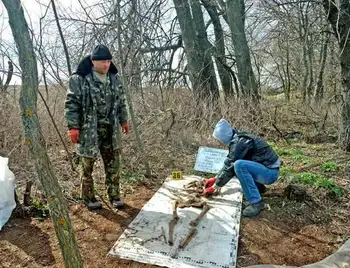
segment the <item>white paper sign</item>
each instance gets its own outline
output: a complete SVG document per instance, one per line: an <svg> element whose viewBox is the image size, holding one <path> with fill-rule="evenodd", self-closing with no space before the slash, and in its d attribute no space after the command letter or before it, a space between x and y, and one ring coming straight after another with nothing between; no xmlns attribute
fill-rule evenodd
<svg viewBox="0 0 350 268"><path fill-rule="evenodd" d="M194 169L198 171L216 174L220 171L224 164L224 162L227 156L229 151L227 150L220 149L207 147L200 147L198 151L198 153Z"/></svg>

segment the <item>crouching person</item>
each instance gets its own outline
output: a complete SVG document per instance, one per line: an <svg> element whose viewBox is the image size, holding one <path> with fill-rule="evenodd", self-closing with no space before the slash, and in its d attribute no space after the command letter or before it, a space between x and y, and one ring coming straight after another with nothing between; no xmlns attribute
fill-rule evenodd
<svg viewBox="0 0 350 268"><path fill-rule="evenodd" d="M213 133L213 137L229 148L229 152L223 167L216 177L204 181L205 191L202 193L207 196L216 193L236 175L241 184L243 192L249 204L243 211L243 216L250 217L257 216L265 206L260 195L265 191L265 186L276 182L279 176L280 160L278 156L270 146L261 138L247 132L242 132L232 128L230 124L225 119L221 119L216 125Z"/></svg>

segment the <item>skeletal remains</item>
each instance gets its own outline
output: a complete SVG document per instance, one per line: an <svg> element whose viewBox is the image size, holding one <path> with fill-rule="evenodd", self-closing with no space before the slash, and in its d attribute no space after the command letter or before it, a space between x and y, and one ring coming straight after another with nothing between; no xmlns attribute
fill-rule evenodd
<svg viewBox="0 0 350 268"><path fill-rule="evenodd" d="M173 215L172 219L169 223L169 238L168 242L172 247L173 243L173 239L174 229L175 225L179 218L177 214L178 201L175 201L174 205L173 206Z"/></svg>
<svg viewBox="0 0 350 268"><path fill-rule="evenodd" d="M201 213L193 220L190 223L191 228L188 234L181 242L179 246L182 249L186 247L191 240L196 234L196 228L199 222L209 210L211 207L207 205L205 201L200 198L200 194L203 190L203 186L202 182L198 181L194 181L184 186L185 191L186 191L192 195L190 198L185 201L181 200L176 200L173 206L173 216L169 223L169 238L168 243L172 246L173 244L174 228L179 218L177 212L177 208L194 207L198 208L202 208Z"/></svg>

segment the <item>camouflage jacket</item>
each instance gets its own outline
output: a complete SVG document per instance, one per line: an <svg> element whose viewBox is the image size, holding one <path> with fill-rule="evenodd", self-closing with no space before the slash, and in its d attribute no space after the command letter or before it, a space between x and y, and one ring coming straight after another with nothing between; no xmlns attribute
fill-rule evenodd
<svg viewBox="0 0 350 268"><path fill-rule="evenodd" d="M89 55L80 62L76 71L69 79L69 86L66 97L65 106L65 115L68 129L76 128L80 130L79 141L77 147L77 153L82 156L93 158L97 157L99 152L98 129L99 118L98 107L100 90L95 81L92 72L92 63ZM119 148L119 126L127 121L128 117L123 87L117 74L117 69L112 62L108 74L109 80L110 91L109 101L106 105L109 111L106 116L111 127L112 145L114 150Z"/></svg>

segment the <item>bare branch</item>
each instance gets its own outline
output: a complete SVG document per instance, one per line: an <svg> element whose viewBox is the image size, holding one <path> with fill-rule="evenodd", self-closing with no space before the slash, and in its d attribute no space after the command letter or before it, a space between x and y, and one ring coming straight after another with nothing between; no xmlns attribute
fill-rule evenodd
<svg viewBox="0 0 350 268"><path fill-rule="evenodd" d="M182 47L182 38L180 35L177 44L167 46L157 47L141 48L139 51L142 53L161 52L163 52L169 50L175 50L181 47Z"/></svg>

